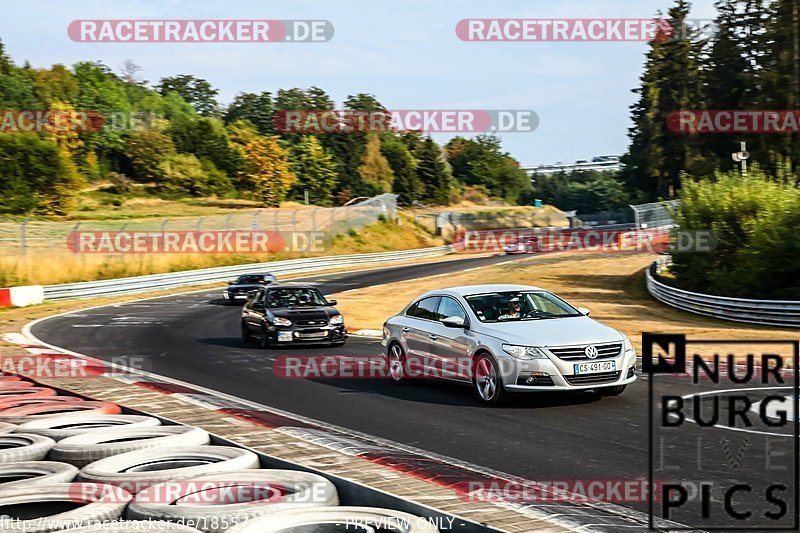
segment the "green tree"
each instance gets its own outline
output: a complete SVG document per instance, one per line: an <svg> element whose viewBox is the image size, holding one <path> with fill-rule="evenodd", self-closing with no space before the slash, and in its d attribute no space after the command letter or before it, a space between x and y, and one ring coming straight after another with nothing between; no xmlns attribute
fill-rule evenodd
<svg viewBox="0 0 800 533"><path fill-rule="evenodd" d="M331 205L334 192L336 188L337 170L334 160L324 149L315 136L307 136L290 147L290 169L297 177L297 181L293 187L293 195L298 198L303 197L303 191L308 190L310 201L315 204L325 206Z"/></svg>
<svg viewBox="0 0 800 533"><path fill-rule="evenodd" d="M392 169L386 159L381 153L380 144L380 140L377 135L371 134L368 139L364 157L361 164L358 169L359 176L363 182L371 186L377 193L390 192L394 179L394 175Z"/></svg>
<svg viewBox="0 0 800 533"><path fill-rule="evenodd" d="M441 149L430 137L425 137L415 156L418 163L416 171L417 176L424 185L425 191L424 201L440 205L446 205L450 203L450 197L452 190L452 180L450 172L445 162Z"/></svg>
<svg viewBox="0 0 800 533"><path fill-rule="evenodd" d="M417 175L416 170L417 163L407 146L399 136L389 134L381 137L381 152L388 162L394 176L392 191L398 195L398 202L403 205L410 205L421 200L425 194L425 187Z"/></svg>
<svg viewBox="0 0 800 533"><path fill-rule="evenodd" d="M216 98L219 92L216 88L215 90L207 80L190 75L179 75L175 76L162 78L157 86L157 90L164 96L171 92L176 92L187 102L191 104L199 114L206 116L214 115L217 111L218 105Z"/></svg>
<svg viewBox="0 0 800 533"><path fill-rule="evenodd" d="M273 123L274 106L271 93L265 91L259 94L251 93L239 93L228 107L224 115L224 120L226 124L230 124L240 120L247 120L255 125L259 133L266 135L275 133Z"/></svg>

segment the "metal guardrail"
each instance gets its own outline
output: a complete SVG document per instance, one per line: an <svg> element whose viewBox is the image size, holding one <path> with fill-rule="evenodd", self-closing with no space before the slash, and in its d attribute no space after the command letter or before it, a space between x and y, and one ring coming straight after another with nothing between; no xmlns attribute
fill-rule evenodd
<svg viewBox="0 0 800 533"><path fill-rule="evenodd" d="M682 310L698 314L731 321L773 326L800 327L800 301L782 300L766 300L744 299L709 295L682 290L665 284L655 279L657 263L653 263L646 271L647 290L655 298L663 303Z"/></svg>
<svg viewBox="0 0 800 533"><path fill-rule="evenodd" d="M225 281L240 274L263 271L275 274L295 274L369 263L386 263L442 255L453 252L452 246L435 247L394 252L386 252L318 257L229 266L132 277L44 286L44 301L71 299L130 294L155 290L206 284Z"/></svg>

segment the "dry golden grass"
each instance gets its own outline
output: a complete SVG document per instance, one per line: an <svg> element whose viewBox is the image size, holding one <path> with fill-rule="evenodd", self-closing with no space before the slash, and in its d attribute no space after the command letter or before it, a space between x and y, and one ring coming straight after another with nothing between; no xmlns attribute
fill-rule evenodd
<svg viewBox="0 0 800 533"><path fill-rule="evenodd" d="M651 254L625 254L561 253L533 257L520 261L445 275L354 290L336 296L339 301L338 307L347 318L348 325L356 328L379 329L385 319L400 311L411 299L426 291L450 286L491 283L515 283L535 285L552 291L574 305L591 309L591 316L627 334L639 350L641 332L684 333L691 337L714 339L798 339L797 330L753 326L707 318L676 310L653 299L647 292L644 285L644 269L657 258Z"/></svg>
<svg viewBox="0 0 800 533"><path fill-rule="evenodd" d="M342 235L335 237L329 248L322 253L281 252L277 253L240 255L226 254L135 254L117 255L95 254L74 254L63 248L49 253L47 251L31 253L27 256L13 255L0 256L0 286L10 286L30 284L53 284L100 279L107 279L221 266L282 260L311 256L379 252L390 250L401 250L442 245L441 239L431 238L416 226L407 221L399 226L391 223L375 223L352 235Z"/></svg>

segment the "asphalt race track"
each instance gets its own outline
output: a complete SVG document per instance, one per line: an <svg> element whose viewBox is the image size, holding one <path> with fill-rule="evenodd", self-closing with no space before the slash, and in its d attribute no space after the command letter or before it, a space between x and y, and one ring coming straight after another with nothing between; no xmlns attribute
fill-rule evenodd
<svg viewBox="0 0 800 533"><path fill-rule="evenodd" d="M600 399L594 392L521 396L503 408L482 408L466 386L422 382L399 386L380 379L344 379L326 380L278 379L271 368L278 355L377 355L381 349L379 341L351 337L346 346L339 348L318 347L265 350L239 341L239 308L221 305L220 290L209 291L107 306L44 320L33 327L33 334L46 343L107 360L113 357L142 358L143 369L329 423L412 446L532 480L646 479L648 474L648 380L640 378L620 397ZM677 468L676 473L695 472L699 445L710 463L738 453L746 439L749 452L737 465L737 476L750 482L758 493L765 477L763 457L749 453L762 437L757 427L752 434L714 428L711 440L705 430L703 444L696 444L697 429L690 424L681 436L687 445L670 448L668 461ZM419 264L305 278L316 282L325 294L367 286L446 273L521 258L497 256ZM659 390L681 395L696 392L685 380L659 376ZM698 508L696 503L691 514L676 513L672 519L692 524ZM730 524L730 518L714 513L706 524ZM626 502L619 505L646 512L646 503ZM791 442L791 434L772 437ZM758 512L772 508L764 503ZM555 258L531 258L531 262ZM716 510L721 496L715 494Z"/></svg>

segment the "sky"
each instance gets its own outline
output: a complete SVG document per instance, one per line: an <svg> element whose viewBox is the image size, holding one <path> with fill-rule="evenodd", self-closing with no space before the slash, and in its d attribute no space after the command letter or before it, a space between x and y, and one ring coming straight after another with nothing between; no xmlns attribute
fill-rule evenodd
<svg viewBox="0 0 800 533"><path fill-rule="evenodd" d="M95 59L118 71L127 59L142 67L137 76L153 83L166 76L188 73L206 79L220 91L219 100L228 104L238 92L275 92L280 88L320 86L340 105L348 95L360 92L373 93L387 109L451 109L534 110L541 120L536 131L500 134L504 148L525 166L590 158L596 155L623 154L628 146L629 108L636 96L631 92L641 75L647 46L644 42L465 42L458 39L454 30L459 19L473 18L647 18L668 10L674 0L480 0L229 0L0 0L0 38L14 61L40 67ZM81 43L70 40L66 28L74 19L306 19L331 21L335 36L326 43ZM691 17L706 19L714 18L713 0L695 0ZM453 135L433 134L436 141L445 142Z"/></svg>

